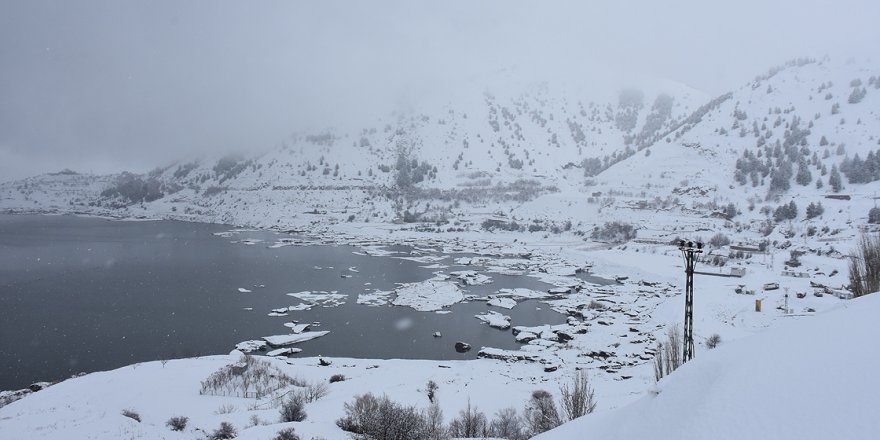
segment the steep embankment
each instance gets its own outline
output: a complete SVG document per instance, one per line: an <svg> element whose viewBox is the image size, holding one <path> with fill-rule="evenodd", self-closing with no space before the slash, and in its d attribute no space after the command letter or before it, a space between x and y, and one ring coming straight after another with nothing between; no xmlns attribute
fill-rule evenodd
<svg viewBox="0 0 880 440"><path fill-rule="evenodd" d="M585 436L607 439L791 439L795 440L836 438L857 439L877 438L880 433L880 422L874 413L880 402L880 376L873 373L880 370L880 346L875 342L876 317L880 311L880 293L854 300L814 318L796 321L722 346L699 357L660 381L656 390L630 405L613 411L597 413L569 423L543 435L540 439L567 439Z"/></svg>

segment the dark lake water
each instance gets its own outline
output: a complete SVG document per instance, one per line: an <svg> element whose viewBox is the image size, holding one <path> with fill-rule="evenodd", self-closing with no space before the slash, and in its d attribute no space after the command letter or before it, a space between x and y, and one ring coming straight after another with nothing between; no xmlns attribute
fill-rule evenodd
<svg viewBox="0 0 880 440"><path fill-rule="evenodd" d="M322 245L269 248L269 244L290 236L266 231L247 231L226 238L214 234L230 230L229 226L167 221L130 222L68 216L0 215L0 390L22 388L37 380L58 380L76 373L110 369L137 362L230 352L238 342L289 332L284 321L321 322L314 330L330 330L327 336L295 345L303 350L301 356L340 356L365 358L474 359L479 347L518 348L510 331L490 328L472 316L490 309L484 302L459 303L447 309L454 313L419 312L407 307L356 305L358 294L372 289L393 290L395 283L425 281L437 270L419 267L428 264L388 257L357 255L359 247ZM334 291L349 295L344 306L290 312L288 317L267 317L271 309L300 303L285 293L304 291ZM563 323L566 318L538 301L524 301L511 310L491 308L512 317L513 326ZM530 277L492 274L493 284L465 287L471 293L482 296L510 286L546 290L549 286ZM452 346L459 340L470 342L475 349L461 355ZM451 266L443 271L474 269L454 266L450 257L440 263ZM247 238L265 240L253 245L231 242ZM250 289L252 293L239 293L238 287ZM441 339L431 336L436 331L443 333Z"/></svg>

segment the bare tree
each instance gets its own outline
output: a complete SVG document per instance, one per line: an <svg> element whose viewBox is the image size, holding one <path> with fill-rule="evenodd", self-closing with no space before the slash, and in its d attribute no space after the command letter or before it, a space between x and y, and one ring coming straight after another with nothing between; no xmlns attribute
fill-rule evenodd
<svg viewBox="0 0 880 440"><path fill-rule="evenodd" d="M527 438L521 417L517 413L516 408L510 407L498 411L489 426L489 433L491 437L502 438L509 440L524 440Z"/></svg>
<svg viewBox="0 0 880 440"><path fill-rule="evenodd" d="M532 393L531 398L525 409L525 417L529 430L529 434L533 436L547 431L560 425L561 421L556 407L551 394L544 390L537 390Z"/></svg>
<svg viewBox="0 0 880 440"><path fill-rule="evenodd" d="M655 379L658 381L663 377L670 374L682 364L682 356L681 354L682 340L680 329L677 325L672 327L668 330L665 342L658 342L654 362Z"/></svg>
<svg viewBox="0 0 880 440"><path fill-rule="evenodd" d="M874 235L862 234L857 249L850 254L849 270L849 274L851 289L855 297L862 296L880 290L880 234Z"/></svg>
<svg viewBox="0 0 880 440"><path fill-rule="evenodd" d="M424 414L424 418L426 422L426 438L430 440L443 440L448 438L447 431L443 422L443 415L442 411L436 403L432 403Z"/></svg>
<svg viewBox="0 0 880 440"><path fill-rule="evenodd" d="M449 432L450 436L458 438L480 438L488 436L488 423L485 414L476 407L471 406L470 400L468 400L467 407L459 412L459 416L451 421L449 427Z"/></svg>
<svg viewBox="0 0 880 440"><path fill-rule="evenodd" d="M560 400L560 405L566 420L571 420L593 412L595 408L596 404L594 396L594 391L590 385L585 371L581 370L576 372L571 384L563 384L560 388L561 399Z"/></svg>

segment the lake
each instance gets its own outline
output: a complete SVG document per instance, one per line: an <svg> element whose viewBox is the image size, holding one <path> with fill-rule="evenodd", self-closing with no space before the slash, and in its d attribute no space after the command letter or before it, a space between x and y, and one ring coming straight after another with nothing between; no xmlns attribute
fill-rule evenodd
<svg viewBox="0 0 880 440"><path fill-rule="evenodd" d="M511 317L513 325L562 324L567 318L537 300L523 301L511 310L489 307L482 301L458 303L448 308L452 313L419 312L407 307L357 305L357 294L376 289L390 291L398 284L429 280L438 269L423 268L429 264L386 256L366 256L359 247L324 245L269 247L281 239L295 236L269 231L246 231L224 235L232 226L168 221L122 221L70 216L0 215L0 390L22 388L37 380L59 380L76 373L105 370L143 361L226 353L241 341L290 332L284 322L321 323L311 330L330 330L327 336L298 344L303 356L339 356L364 358L473 359L481 346L511 349L519 347L509 330L493 329L473 317L491 308ZM267 316L272 309L301 303L286 293L305 291L335 291L348 295L343 305L291 312L285 317ZM461 287L469 293L483 297L502 288L520 287L541 290L552 287L529 276L491 274L492 284ZM441 261L446 273L475 267L456 267L452 256ZM473 344L473 351L458 354L452 346L459 340ZM391 251L408 252L409 247L395 246ZM439 330L441 338L431 336Z"/></svg>

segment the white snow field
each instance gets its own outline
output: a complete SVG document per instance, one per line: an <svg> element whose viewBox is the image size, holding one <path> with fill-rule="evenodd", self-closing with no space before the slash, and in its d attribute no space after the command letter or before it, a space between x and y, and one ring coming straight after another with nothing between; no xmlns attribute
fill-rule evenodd
<svg viewBox="0 0 880 440"><path fill-rule="evenodd" d="M447 421L470 401L489 415L511 404L521 410L530 393L540 387L558 396L558 388L577 368L587 370L599 401L597 413L547 434L547 438L878 438L878 351L870 326L880 310L880 296L849 301L818 292L839 291L848 284L847 257L861 233L880 230L869 218L880 182L842 169L841 188L832 187L833 169L874 156L880 146L880 69L874 61L794 60L714 99L674 83L646 90L641 105L588 101L562 86L461 89L445 103L383 118L362 130L296 134L282 147L244 157L212 157L157 169L153 174L100 176L59 173L0 183L0 213L72 213L129 219L158 218L219 223L276 230L280 240L273 244L242 240L241 245L293 246L351 244L363 255L409 258L441 271L448 264L485 267L484 273L460 271L458 280L440 272L435 279L357 295L358 304L407 306L425 312L450 313L449 306L467 300L460 284L498 283L507 274L524 274L554 286L545 291L501 287L486 308L522 307L504 299L527 299L572 317L566 324L524 327L511 321L511 336L524 344L517 350L473 347L490 359L457 362L335 359L325 368L313 357L270 361L291 375L325 383L331 374L344 374L350 379L330 385L330 395L307 405L308 420L294 425L302 438L346 438L334 423L353 396L371 390L403 403L427 406L423 386L430 378L439 384L439 400ZM222 366L239 360L237 354L141 364L67 380L0 409L0 439L63 438L202 438L222 421L234 423L243 439L268 439L279 430L277 405L251 399L198 395L199 382ZM710 242L697 270L722 276L698 275L695 280L696 359L655 386L650 362L659 337L682 321L684 273L676 238ZM163 197L143 203L101 193L132 179L157 179ZM287 311L338 306L350 295L308 290L291 295L303 302ZM191 417L191 428L181 434L169 431L163 423L177 414ZM629 224L636 235L595 234L613 220ZM771 188L786 163L792 167L784 190ZM584 271L619 283L599 286L577 276ZM796 215L775 218L777 210L791 201L797 204ZM724 342L715 350L705 350L704 341L717 332ZM399 162L424 177L419 183L395 168ZM120 415L125 408L140 412L141 424ZM267 341L245 341L240 350L264 347ZM272 424L247 427L252 415ZM819 203L824 210L809 216L804 208ZM385 248L394 245L413 247L411 254ZM762 291L766 283L779 283L780 290ZM763 300L764 311L754 312L755 299ZM217 235L231 240L239 229Z"/></svg>
<svg viewBox="0 0 880 440"><path fill-rule="evenodd" d="M839 439L880 439L880 420L876 413L880 405L880 345L876 340L876 320L880 313L880 294L872 294L843 304L809 320L795 320L781 324L776 328L707 351L660 381L655 388L634 403L615 410L597 412L571 422L537 437L544 440L581 438L614 439L772 439L776 440Z"/></svg>

